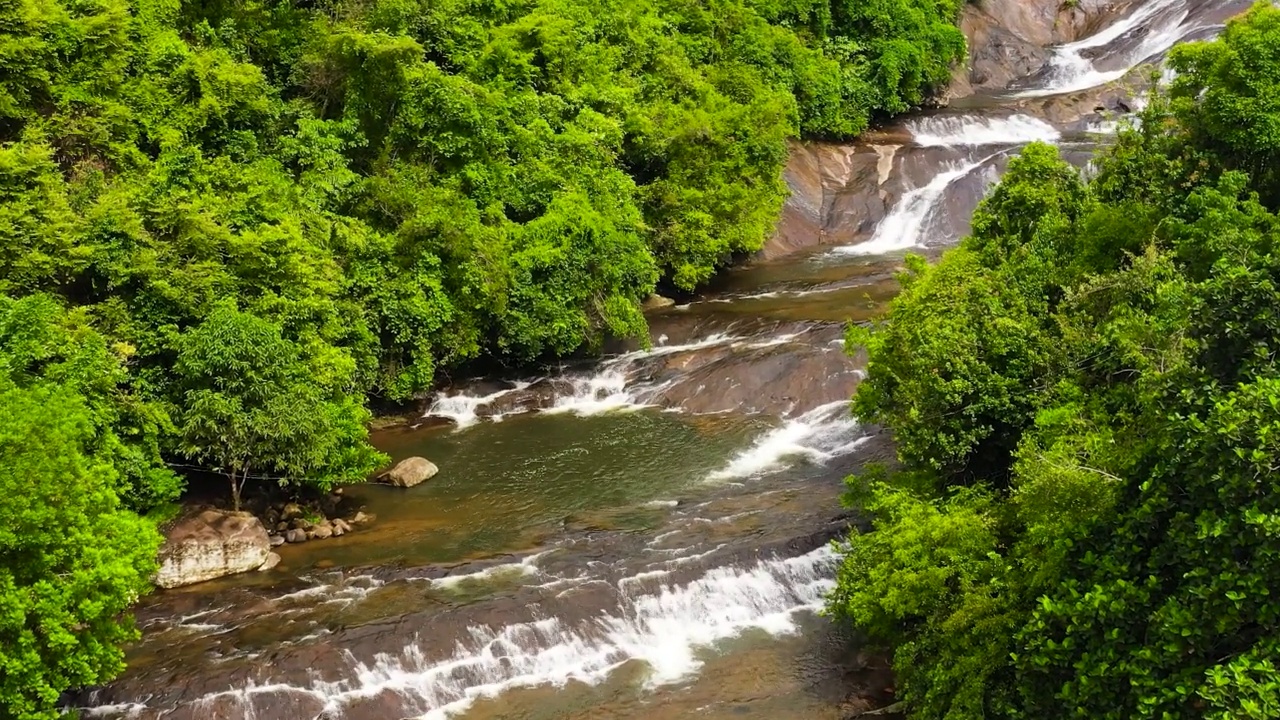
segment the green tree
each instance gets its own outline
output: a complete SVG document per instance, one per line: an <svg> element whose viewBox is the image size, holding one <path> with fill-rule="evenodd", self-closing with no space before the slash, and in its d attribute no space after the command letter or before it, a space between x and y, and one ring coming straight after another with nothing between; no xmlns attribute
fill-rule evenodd
<svg viewBox="0 0 1280 720"><path fill-rule="evenodd" d="M111 463L93 453L96 425L85 402L71 391L44 384L20 389L0 378L0 490L0 648L0 713L13 718L57 718L56 702L64 689L106 681L124 668L121 645L137 636L127 608L149 588L160 538L152 524L121 508L113 489L118 477Z"/></svg>
<svg viewBox="0 0 1280 720"><path fill-rule="evenodd" d="M279 327L227 304L219 305L202 324L185 334L174 370L182 393L182 406L176 409L182 451L195 460L207 463L228 477L235 507L239 509L242 491L253 470L277 476L281 484L309 485L325 490L338 483L360 481L385 459L367 444L368 411L353 397L318 385L296 346L282 338Z"/></svg>

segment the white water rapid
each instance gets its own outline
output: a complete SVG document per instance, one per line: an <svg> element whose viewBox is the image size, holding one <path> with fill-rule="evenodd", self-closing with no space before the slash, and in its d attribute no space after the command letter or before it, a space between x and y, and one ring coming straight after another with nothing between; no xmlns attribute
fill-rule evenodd
<svg viewBox="0 0 1280 720"><path fill-rule="evenodd" d="M940 172L927 184L904 194L886 217L880 222L871 238L862 243L834 248L833 253L849 255L880 255L924 246L930 220L937 211L949 187L954 183L980 168L997 155L991 155L976 161L966 162L953 162Z"/></svg>
<svg viewBox="0 0 1280 720"><path fill-rule="evenodd" d="M776 472L790 467L794 460L801 459L819 463L850 453L868 439L858 434L859 425L851 413L849 401L842 400L823 405L799 416L785 421L783 425L760 436L752 445L735 456L721 469L710 474L707 480L718 481L740 479Z"/></svg>
<svg viewBox="0 0 1280 720"><path fill-rule="evenodd" d="M1050 61L1049 75L1043 86L1016 93L1020 97L1041 97L1081 91L1101 86L1123 77L1140 64L1153 60L1164 54L1185 37L1208 26L1188 22L1190 11L1186 0L1152 0L1141 4L1128 16L1087 38L1055 48ZM1139 33L1143 33L1140 41L1127 47L1121 47L1110 53L1111 70L1099 70L1085 54L1089 51L1106 51L1114 45L1131 39Z"/></svg>
<svg viewBox="0 0 1280 720"><path fill-rule="evenodd" d="M210 709L237 705L245 717L255 717L255 702L268 696L293 695L323 707L334 718L389 693L415 710L419 718L437 720L462 712L477 700L520 687L561 686L572 680L594 685L627 662L642 662L648 667L648 684L656 686L680 681L700 669L697 651L753 628L777 635L794 632L796 613L819 610L830 587L834 552L825 546L799 557L762 560L744 567L730 566L713 568L699 578L683 584L652 584L650 570L635 582L619 581L620 606L614 611L595 615L574 623L553 617L495 627L473 625L449 655L430 656L413 640L397 653L380 654L371 662L360 662L348 654L350 678L335 682L315 681L304 687L285 684L251 685L205 696L198 703Z"/></svg>
<svg viewBox="0 0 1280 720"><path fill-rule="evenodd" d="M973 115L957 116L933 116L910 121L906 125L915 144L922 147L969 147L1007 145L1021 145L1037 141L1056 142L1061 138L1061 132L1045 121L1026 115L992 118Z"/></svg>

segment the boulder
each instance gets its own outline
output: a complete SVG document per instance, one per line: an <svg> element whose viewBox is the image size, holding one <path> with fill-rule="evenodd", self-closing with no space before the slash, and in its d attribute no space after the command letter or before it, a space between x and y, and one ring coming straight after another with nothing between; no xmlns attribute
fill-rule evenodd
<svg viewBox="0 0 1280 720"><path fill-rule="evenodd" d="M281 556L274 552L269 552L267 558L257 570L261 572L266 572L276 567L281 562Z"/></svg>
<svg viewBox="0 0 1280 720"><path fill-rule="evenodd" d="M304 542L308 539L306 530L298 528L290 529L285 537L288 543L297 543Z"/></svg>
<svg viewBox="0 0 1280 720"><path fill-rule="evenodd" d="M399 462L390 470L380 477L392 485L407 488L413 487L435 476L438 472L437 466L425 458L419 457L410 457Z"/></svg>
<svg viewBox="0 0 1280 720"><path fill-rule="evenodd" d="M270 538L259 520L250 514L208 510L185 518L174 525L159 553L159 569L154 582L162 588L178 587L257 569L266 561L270 550Z"/></svg>
<svg viewBox="0 0 1280 720"><path fill-rule="evenodd" d="M671 299L655 293L649 296L642 304L643 311L650 311L670 307L676 305L675 301Z"/></svg>

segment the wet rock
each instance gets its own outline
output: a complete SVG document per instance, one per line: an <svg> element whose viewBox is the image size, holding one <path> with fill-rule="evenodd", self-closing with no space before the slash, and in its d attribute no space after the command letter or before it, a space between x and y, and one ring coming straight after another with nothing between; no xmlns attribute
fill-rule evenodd
<svg viewBox="0 0 1280 720"><path fill-rule="evenodd" d="M311 539L329 539L333 534L332 526L327 523L316 525L308 534Z"/></svg>
<svg viewBox="0 0 1280 720"><path fill-rule="evenodd" d="M281 521L276 524L275 528L277 533L282 533L287 532L290 528L290 523L285 521Z"/></svg>
<svg viewBox="0 0 1280 720"><path fill-rule="evenodd" d="M350 532L352 529L351 525L345 520L339 518L332 521L332 525L336 534Z"/></svg>
<svg viewBox="0 0 1280 720"><path fill-rule="evenodd" d="M297 503L288 503L283 508L281 512L281 519L287 521L302 517L305 513L304 509Z"/></svg>
<svg viewBox="0 0 1280 720"><path fill-rule="evenodd" d="M290 521L289 528L294 529L309 530L312 524L308 519L297 517Z"/></svg>
<svg viewBox="0 0 1280 720"><path fill-rule="evenodd" d="M304 542L308 539L306 531L299 528L295 528L290 530L289 530L285 537L288 543L297 543Z"/></svg>
<svg viewBox="0 0 1280 720"><path fill-rule="evenodd" d="M438 472L437 466L425 458L419 457L410 457L399 462L390 470L379 477L392 485L406 488L413 487L435 476Z"/></svg>
<svg viewBox="0 0 1280 720"><path fill-rule="evenodd" d="M374 517L362 511L359 511L351 518L350 523L353 525L362 524L372 522L373 518Z"/></svg>
<svg viewBox="0 0 1280 720"><path fill-rule="evenodd" d="M670 307L676 305L675 301L671 299L655 293L649 296L642 304L643 311L650 311Z"/></svg>
<svg viewBox="0 0 1280 720"><path fill-rule="evenodd" d="M337 523L340 521L335 521L330 524L332 535L334 537L340 537L344 535L346 531Z"/></svg>
<svg viewBox="0 0 1280 720"><path fill-rule="evenodd" d="M279 534L275 534L270 536L270 547L278 547L281 545L285 544L286 541L284 536Z"/></svg>
<svg viewBox="0 0 1280 720"><path fill-rule="evenodd" d="M239 513L208 510L181 520L172 528L159 554L160 568L155 579L157 585L164 588L178 587L256 569L267 559L270 543L267 532L259 520L248 513Z"/></svg>
<svg viewBox="0 0 1280 720"><path fill-rule="evenodd" d="M281 556L277 553L273 552L269 552L266 559L261 566L258 567L258 571L265 572L274 568L281 562Z"/></svg>
<svg viewBox="0 0 1280 720"><path fill-rule="evenodd" d="M881 192L881 182L887 178L883 170L886 155L891 166L893 161L889 145L840 145L825 143L792 143L784 175L790 194L773 235L758 254L761 259L776 259L814 245L845 244L858 235L870 232L887 211L887 196Z"/></svg>

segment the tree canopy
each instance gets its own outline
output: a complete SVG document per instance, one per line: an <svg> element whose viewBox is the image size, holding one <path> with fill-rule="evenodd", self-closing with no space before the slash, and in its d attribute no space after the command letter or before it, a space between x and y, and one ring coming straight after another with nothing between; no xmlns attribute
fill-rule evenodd
<svg viewBox="0 0 1280 720"><path fill-rule="evenodd" d="M851 500L875 512L874 529L849 537L830 608L891 648L910 718L1268 718L1280 715L1280 603L1272 595L1280 584L1280 443L1280 252L1280 195L1271 161L1280 120L1280 10L1263 2L1228 25L1221 39L1178 47L1170 58L1178 79L1099 160L1096 174L1086 181L1047 145L1029 146L974 216L973 233L932 268L917 258L903 275L903 292L877 327L850 330L850 345L867 347L871 364L854 406L864 419L886 425L899 441L899 464L850 479Z"/></svg>

